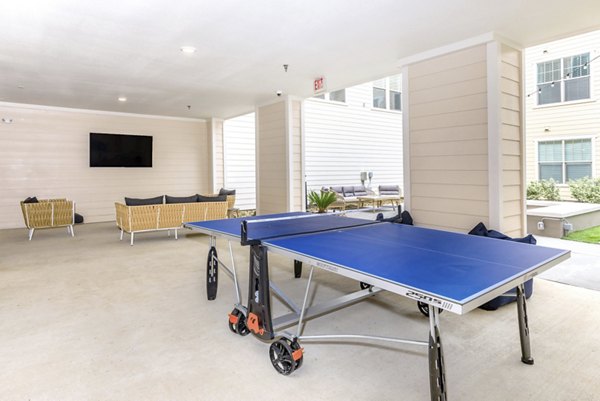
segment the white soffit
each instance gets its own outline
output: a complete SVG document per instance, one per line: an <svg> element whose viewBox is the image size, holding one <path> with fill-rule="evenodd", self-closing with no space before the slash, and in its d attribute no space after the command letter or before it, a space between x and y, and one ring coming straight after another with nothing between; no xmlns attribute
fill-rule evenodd
<svg viewBox="0 0 600 401"><path fill-rule="evenodd" d="M600 2L596 0L574 0L568 3L551 0L452 0L430 0L426 2L399 0L348 1L344 0L319 1L315 0L276 2L263 0L214 2L185 0L175 2L162 0L103 1L77 0L23 0L0 2L0 102L7 102L193 118L230 117L252 111L255 105L269 102L279 89L286 95L311 96L313 79L325 75L329 90L343 88L399 72L398 60L493 32L524 47L586 31L600 28ZM195 53L182 53L182 46L194 46ZM118 97L126 97L128 101L118 102ZM284 72L283 64L289 64L288 72Z"/></svg>

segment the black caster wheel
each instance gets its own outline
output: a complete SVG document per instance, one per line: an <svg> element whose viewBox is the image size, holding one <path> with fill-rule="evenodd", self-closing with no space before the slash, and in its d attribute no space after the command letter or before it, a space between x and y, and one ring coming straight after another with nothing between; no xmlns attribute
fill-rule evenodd
<svg viewBox="0 0 600 401"><path fill-rule="evenodd" d="M429 304L419 301L417 301L417 305L419 310L424 316L429 317ZM444 311L441 309L439 309L439 313L441 313Z"/></svg>
<svg viewBox="0 0 600 401"><path fill-rule="evenodd" d="M289 375L301 367L303 359L303 354L302 349L297 342L283 338L272 343L269 350L270 361L277 372L283 375Z"/></svg>
<svg viewBox="0 0 600 401"><path fill-rule="evenodd" d="M249 335L250 331L246 324L246 318L244 314L238 309L234 309L229 315L229 319L228 323L229 329L233 332L242 336Z"/></svg>
<svg viewBox="0 0 600 401"><path fill-rule="evenodd" d="M215 247L211 247L208 254L207 265L206 285L207 287L207 296L208 300L215 300L217 295L218 283L218 265L217 252Z"/></svg>
<svg viewBox="0 0 600 401"><path fill-rule="evenodd" d="M364 290L364 289L368 289L372 287L373 286L364 282L360 282L360 288Z"/></svg>

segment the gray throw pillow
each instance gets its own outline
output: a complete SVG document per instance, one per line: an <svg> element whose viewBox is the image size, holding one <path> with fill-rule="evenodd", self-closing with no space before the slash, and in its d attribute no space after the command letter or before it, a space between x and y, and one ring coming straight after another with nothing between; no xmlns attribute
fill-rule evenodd
<svg viewBox="0 0 600 401"><path fill-rule="evenodd" d="M353 187L355 196L364 196L368 195L367 189L362 185L358 186L355 186Z"/></svg>
<svg viewBox="0 0 600 401"><path fill-rule="evenodd" d="M131 198L125 197L125 204L128 206L139 206L146 205L163 204L163 196L157 196L159 197L149 198Z"/></svg>
<svg viewBox="0 0 600 401"><path fill-rule="evenodd" d="M346 197L354 197L355 195L354 190L354 186L344 186L342 187L343 191L343 196Z"/></svg>
<svg viewBox="0 0 600 401"><path fill-rule="evenodd" d="M227 195L211 196L198 195L200 194L197 195L198 200L196 201L201 202L215 202L226 201L227 199Z"/></svg>
<svg viewBox="0 0 600 401"><path fill-rule="evenodd" d="M219 192L219 195L234 195L236 194L236 190L235 189L231 190L225 189L226 188L221 188Z"/></svg>
<svg viewBox="0 0 600 401"><path fill-rule="evenodd" d="M379 188L379 194L382 195L399 195L399 186L397 185L380 185Z"/></svg>
<svg viewBox="0 0 600 401"><path fill-rule="evenodd" d="M167 195L166 194L165 198L167 204L184 203L192 203L197 202L197 199L198 195L194 195L186 197L175 197Z"/></svg>

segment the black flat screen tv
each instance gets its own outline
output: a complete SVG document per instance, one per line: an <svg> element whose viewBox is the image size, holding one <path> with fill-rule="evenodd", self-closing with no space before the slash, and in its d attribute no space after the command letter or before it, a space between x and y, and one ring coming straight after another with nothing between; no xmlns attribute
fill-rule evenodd
<svg viewBox="0 0 600 401"><path fill-rule="evenodd" d="M153 140L153 136L132 135L97 133L90 133L90 167L152 167Z"/></svg>

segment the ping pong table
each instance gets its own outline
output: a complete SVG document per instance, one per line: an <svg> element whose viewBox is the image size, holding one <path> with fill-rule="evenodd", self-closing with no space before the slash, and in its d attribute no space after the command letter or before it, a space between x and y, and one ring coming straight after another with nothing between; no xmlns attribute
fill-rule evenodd
<svg viewBox="0 0 600 401"><path fill-rule="evenodd" d="M247 306L242 305L235 269L226 268L235 281L237 303L229 318L230 330L242 335L251 333L264 340L278 339L270 344L269 355L275 369L286 376L302 366L303 350L298 341L332 339L373 340L408 344L428 347L431 400L448 400L440 325L440 311L445 310L462 315L516 286L517 306L522 363L532 364L527 311L523 283L568 258L570 251L399 224L371 221L336 215L314 215L303 213L293 213L245 218L188 223L186 227L211 235L211 245L207 266L207 283L214 278L219 265L226 267L216 256L216 237L227 237L231 254L231 240L250 246L249 289ZM383 289L429 305L429 333L427 341L358 334L303 335L303 321L333 311L374 295ZM311 266L301 308L297 306L269 279L268 253L279 254ZM315 267L369 284L367 288L315 306L308 306L308 297ZM271 316L271 291L292 309L291 313L275 318ZM296 324L296 333L279 330Z"/></svg>

